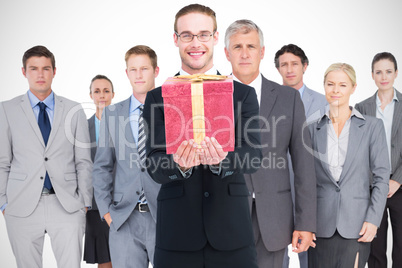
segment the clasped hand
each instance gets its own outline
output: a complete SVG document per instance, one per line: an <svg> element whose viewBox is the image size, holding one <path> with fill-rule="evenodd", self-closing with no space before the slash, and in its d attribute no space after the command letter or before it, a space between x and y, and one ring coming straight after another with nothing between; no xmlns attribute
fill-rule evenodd
<svg viewBox="0 0 402 268"><path fill-rule="evenodd" d="M173 156L174 161L178 164L182 171L186 171L192 167L197 166L201 164L206 165L217 165L224 159L225 159L228 153L223 151L222 147L216 139L214 138L205 137L201 144L201 149L199 146L194 140L184 141L181 143L176 152Z"/></svg>
<svg viewBox="0 0 402 268"><path fill-rule="evenodd" d="M358 234L362 236L358 239L358 242L371 242L375 237L378 227L373 224L368 222L364 222L360 232L360 233Z"/></svg>
<svg viewBox="0 0 402 268"><path fill-rule="evenodd" d="M300 231L296 230L293 232L292 243L292 251L296 253L300 253L304 251L307 251L310 246L314 248L315 248L316 245L314 241L316 240L315 234L311 232L305 231Z"/></svg>

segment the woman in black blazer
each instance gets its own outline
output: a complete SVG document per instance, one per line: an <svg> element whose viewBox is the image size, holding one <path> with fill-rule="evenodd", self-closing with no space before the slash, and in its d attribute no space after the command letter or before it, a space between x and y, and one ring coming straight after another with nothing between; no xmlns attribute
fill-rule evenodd
<svg viewBox="0 0 402 268"><path fill-rule="evenodd" d="M91 264L98 263L98 268L110 268L112 267L109 249L108 236L109 238L109 227L105 221L102 221L94 199L93 200L92 209L87 211L86 220L85 240L84 253L84 259L86 262ZM103 75L97 75L92 80L90 86L90 96L96 106L96 113L88 120L91 142L98 144L98 137L100 122L103 110L106 106L110 105L114 95L113 85L110 79ZM91 147L91 155L92 161L94 161L96 146Z"/></svg>

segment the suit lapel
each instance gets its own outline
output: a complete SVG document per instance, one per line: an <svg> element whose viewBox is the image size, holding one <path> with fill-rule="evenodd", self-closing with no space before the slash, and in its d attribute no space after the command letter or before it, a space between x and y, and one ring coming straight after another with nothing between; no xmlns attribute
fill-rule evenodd
<svg viewBox="0 0 402 268"><path fill-rule="evenodd" d="M28 96L28 94L25 94L22 98L21 103L21 107L27 118L29 122L37 137L43 146L44 148L45 146L44 141L39 126L32 109Z"/></svg>
<svg viewBox="0 0 402 268"><path fill-rule="evenodd" d="M95 113L88 121L89 130L91 145L91 156L93 161L96 153L96 147L97 149L96 142L96 138L95 121L95 115L96 117Z"/></svg>
<svg viewBox="0 0 402 268"><path fill-rule="evenodd" d="M88 121L89 130L90 138L91 141L96 141L96 137L95 122L95 115L96 117L95 113Z"/></svg>
<svg viewBox="0 0 402 268"><path fill-rule="evenodd" d="M46 148L50 148L51 144L55 138L56 135L58 130L59 130L59 126L62 121L67 125L70 126L71 122L65 122L62 119L64 112L64 105L61 99L60 100L56 94L54 94L54 105L55 103L54 110L54 115L50 134L48 142Z"/></svg>
<svg viewBox="0 0 402 268"><path fill-rule="evenodd" d="M277 93L274 87L272 87L267 79L263 76L262 77L261 97L260 114L262 116L268 120L270 114L274 106L275 102L277 98ZM264 122L260 120L260 127L261 129L265 127L265 122Z"/></svg>
<svg viewBox="0 0 402 268"><path fill-rule="evenodd" d="M373 94L375 95L370 98L366 108L367 109L365 113L366 114L370 116L376 117L376 107L377 109L376 100L376 94Z"/></svg>
<svg viewBox="0 0 402 268"><path fill-rule="evenodd" d="M306 87L305 88L302 98L302 100L304 107L306 116L307 115L309 115L309 110L313 101L312 95L310 89Z"/></svg>
<svg viewBox="0 0 402 268"><path fill-rule="evenodd" d="M329 178L336 184L336 181L334 180L332 175L329 169L328 162L327 142L328 136L328 125L327 118L323 117L319 122L317 126L316 135L315 141L316 139L317 152L315 152L319 155L316 155L320 160L322 166L328 177Z"/></svg>
<svg viewBox="0 0 402 268"><path fill-rule="evenodd" d="M339 182L341 182L344 178L346 173L351 166L353 166L353 161L358 150L364 133L364 131L361 127L365 124L365 120L363 119L357 118L356 116L352 116L351 121L349 133L349 137L347 151L344 165L341 174Z"/></svg>
<svg viewBox="0 0 402 268"><path fill-rule="evenodd" d="M401 103L402 99L402 94L397 91L396 92L396 96L397 94L398 101L395 102L393 118L392 125L391 140L395 139L396 137L396 135L400 125L400 123L402 120L402 107Z"/></svg>
<svg viewBox="0 0 402 268"><path fill-rule="evenodd" d="M118 108L117 106L116 116L117 116L116 120L119 120L119 133L124 133L126 139L128 143L133 145L136 143L135 142L131 127L129 115L130 115L130 105L131 97L125 101L121 103L120 104ZM124 119L123 119L125 123L121 122L120 123L121 118L119 117L123 116ZM130 148L132 147L136 147L134 146L130 146Z"/></svg>

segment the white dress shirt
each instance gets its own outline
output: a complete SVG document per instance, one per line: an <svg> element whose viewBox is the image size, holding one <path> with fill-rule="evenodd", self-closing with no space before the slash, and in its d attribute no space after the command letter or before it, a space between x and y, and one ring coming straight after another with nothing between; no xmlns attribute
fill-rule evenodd
<svg viewBox="0 0 402 268"><path fill-rule="evenodd" d="M364 117L354 108L350 107L352 111L351 115L345 124L338 138L336 133L332 122L329 116L329 110L327 107L327 111L324 115L328 117L327 138L327 152L329 168L331 174L334 179L338 182L340 178L343 168L345 161L348 148L349 135L350 131L351 118L354 116L364 119Z"/></svg>
<svg viewBox="0 0 402 268"><path fill-rule="evenodd" d="M260 106L261 100L262 82L262 77L261 72L256 78L255 80L254 80L249 84L248 85L254 88L256 93L259 106ZM239 82L242 83L234 74L233 77L234 80Z"/></svg>
<svg viewBox="0 0 402 268"><path fill-rule="evenodd" d="M391 170L392 173L391 154L391 142L392 128L393 118L394 112L395 102L399 102L398 97L397 99L395 88L394 90L394 94L393 99L382 111L381 107L381 101L378 96L377 92L376 99L376 105L377 103L376 112L376 118L378 118L382 120L385 128L387 147L388 147L389 158Z"/></svg>

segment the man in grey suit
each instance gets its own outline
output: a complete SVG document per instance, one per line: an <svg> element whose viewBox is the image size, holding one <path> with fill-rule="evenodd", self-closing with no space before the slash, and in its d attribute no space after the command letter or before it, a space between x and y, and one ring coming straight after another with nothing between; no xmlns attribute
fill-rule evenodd
<svg viewBox="0 0 402 268"><path fill-rule="evenodd" d="M324 113L327 102L324 95L310 89L304 84L303 79L304 74L308 67L309 61L303 50L295 44L289 44L284 46L276 52L274 60L275 62L275 66L282 77L283 81L283 85L291 87L297 90L300 94L304 107L307 121L310 122L319 119Z"/></svg>
<svg viewBox="0 0 402 268"><path fill-rule="evenodd" d="M325 96L315 91L310 89L304 84L303 79L304 74L308 66L309 61L303 50L295 44L289 44L284 46L276 52L274 60L276 67L283 79L283 85L291 87L297 90L300 94L304 107L306 117L308 122L318 120L324 113L327 102ZM301 268L307 268L308 265L307 252L300 252L298 255ZM290 177L292 197L294 203L294 178L293 169L290 167ZM286 247L284 259L283 268L289 267L289 260L288 251ZM291 162L289 162L289 166L291 167Z"/></svg>
<svg viewBox="0 0 402 268"><path fill-rule="evenodd" d="M85 226L85 217L86 209L91 206L92 198L91 172L92 166L90 155L88 124L82 107L77 103L54 94L51 85L56 71L54 55L44 46L35 46L24 53L22 71L29 84L28 93L0 104L0 206L4 215L11 246L19 268L42 267L42 255L45 233L49 235L58 267L64 268L79 267L81 262L82 242Z"/></svg>
<svg viewBox="0 0 402 268"><path fill-rule="evenodd" d="M113 268L147 268L150 261L153 265L153 260L155 244L156 216L156 199L160 186L151 179L146 170L145 159L145 144L144 127L142 119L142 111L146 93L155 87L155 79L160 71L157 65L157 57L154 51L146 46L139 45L128 50L125 57L127 67L126 72L131 84L133 93L128 99L117 104L106 107L103 112L101 123L97 150L94 163L93 176L94 195L101 216L110 225L109 243Z"/></svg>
<svg viewBox="0 0 402 268"><path fill-rule="evenodd" d="M256 173L246 176L246 182L252 194L249 199L252 215L258 263L260 267L282 267L285 249L292 240L293 251L298 253L306 250L311 246L315 246L313 239L313 233L316 229L316 182L312 155L305 150L302 140L303 136L309 136L306 127L304 130L305 115L303 105L299 94L294 89L280 85L266 79L259 71L259 65L265 51L262 32L256 24L248 20L240 20L231 24L225 33L225 51L227 59L231 61L234 79L255 88L260 106L260 121L262 150L264 158L262 166ZM289 151L294 164L295 182L295 221L293 215L293 205L292 201L287 153ZM306 139L306 145L310 144L310 140Z"/></svg>

